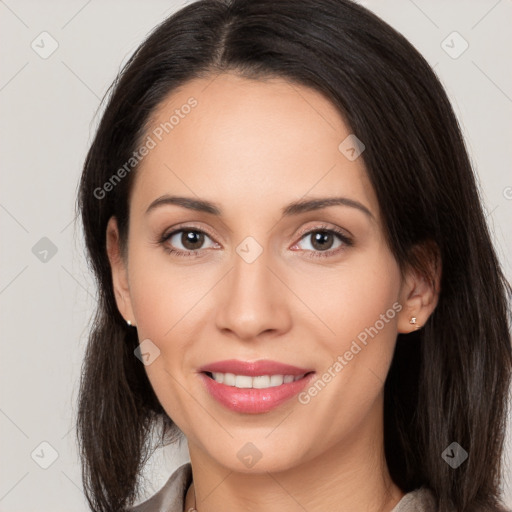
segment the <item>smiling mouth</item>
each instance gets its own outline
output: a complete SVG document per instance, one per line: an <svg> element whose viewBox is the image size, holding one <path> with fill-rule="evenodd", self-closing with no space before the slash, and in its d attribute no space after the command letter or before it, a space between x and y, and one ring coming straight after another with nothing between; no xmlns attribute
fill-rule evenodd
<svg viewBox="0 0 512 512"><path fill-rule="evenodd" d="M241 389L264 389L281 386L284 384L288 384L302 379L306 376L315 372L311 371L300 375L289 375L281 374L254 376L240 375L231 373L213 372L202 372L216 382L224 385Z"/></svg>

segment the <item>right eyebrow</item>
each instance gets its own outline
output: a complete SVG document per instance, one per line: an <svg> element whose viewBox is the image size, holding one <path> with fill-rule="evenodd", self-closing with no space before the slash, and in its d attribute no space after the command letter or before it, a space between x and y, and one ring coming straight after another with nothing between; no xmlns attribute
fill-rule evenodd
<svg viewBox="0 0 512 512"><path fill-rule="evenodd" d="M148 214L151 210L164 205L175 205L196 211L199 211L219 216L223 215L220 208L216 203L201 199L197 199L180 196L163 195L152 202L147 209L145 213Z"/></svg>

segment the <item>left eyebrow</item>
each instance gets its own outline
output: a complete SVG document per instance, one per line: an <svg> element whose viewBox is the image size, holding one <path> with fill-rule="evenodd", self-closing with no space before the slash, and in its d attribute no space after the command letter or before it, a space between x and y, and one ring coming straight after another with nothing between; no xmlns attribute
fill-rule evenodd
<svg viewBox="0 0 512 512"><path fill-rule="evenodd" d="M344 197L329 197L325 198L318 198L306 200L300 200L290 203L281 210L282 217L287 217L321 209L333 206L346 206L358 209L372 219L375 220L374 216L368 208L358 201ZM152 202L146 210L146 214L158 207L165 205L176 205L184 208L211 214L217 216L222 216L222 210L218 204L207 200L180 196L163 195Z"/></svg>
<svg viewBox="0 0 512 512"><path fill-rule="evenodd" d="M344 197L329 197L325 198L319 198L308 200L299 200L291 203L282 209L282 217L297 215L306 212L313 211L329 207L338 205L351 207L359 210L364 213L372 219L375 220L374 216L368 208L358 201Z"/></svg>

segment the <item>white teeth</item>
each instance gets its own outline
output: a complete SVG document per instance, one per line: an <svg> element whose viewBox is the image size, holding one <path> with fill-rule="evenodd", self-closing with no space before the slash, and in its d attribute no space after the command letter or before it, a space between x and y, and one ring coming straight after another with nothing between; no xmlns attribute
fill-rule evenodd
<svg viewBox="0 0 512 512"><path fill-rule="evenodd" d="M215 372L212 374L214 379L215 380L220 383L223 383L225 378L225 374L221 373L215 373Z"/></svg>
<svg viewBox="0 0 512 512"><path fill-rule="evenodd" d="M266 375L253 377L242 375L237 375L230 373L213 372L212 375L214 380L219 383L239 388L251 388L262 389L279 386L283 384L289 383L303 378L305 374L296 376L290 375Z"/></svg>
<svg viewBox="0 0 512 512"><path fill-rule="evenodd" d="M261 376L253 377L252 380L252 385L251 387L259 389L269 388L271 384L271 380L270 376L266 375L265 376Z"/></svg>
<svg viewBox="0 0 512 512"><path fill-rule="evenodd" d="M252 377L240 375L237 375L235 379L235 387L240 388L252 388Z"/></svg>

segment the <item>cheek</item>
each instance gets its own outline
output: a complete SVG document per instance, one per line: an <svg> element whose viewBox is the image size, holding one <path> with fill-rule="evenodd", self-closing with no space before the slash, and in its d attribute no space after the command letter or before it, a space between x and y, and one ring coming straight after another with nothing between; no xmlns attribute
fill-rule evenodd
<svg viewBox="0 0 512 512"><path fill-rule="evenodd" d="M148 365L143 366L157 398L179 428L186 428L189 407L189 395L183 392L183 386L189 376L183 374L183 367L189 368L188 357L191 338L196 338L194 331L200 323L197 316L200 312L197 303L203 287L199 285L197 280L187 279L161 257L152 259L150 254L142 258L135 254L130 261L130 294L132 306L137 323L139 342L151 341L159 352L157 357Z"/></svg>
<svg viewBox="0 0 512 512"><path fill-rule="evenodd" d="M397 263L389 252L381 248L379 250L367 251L348 260L346 264L340 264L337 269L329 269L321 274L311 274L310 278L295 284L305 302L311 305L313 311L328 328L335 346L338 342L341 346L349 340L356 338L358 334L376 324L379 331L391 331L390 327L395 327L397 309L401 309L397 302L400 288L400 273Z"/></svg>
<svg viewBox="0 0 512 512"><path fill-rule="evenodd" d="M383 386L392 360L397 334L397 316L402 307L398 302L400 283L400 271L394 259L387 251L377 251L373 254L368 253L363 257L331 274L322 281L316 281L317 290L323 290L315 296L315 310L323 323L329 327L330 333L317 339L318 353L326 353L319 379L327 383L322 393L325 398L324 404L344 403L343 414L364 414L364 403L368 406L375 400ZM317 386L323 389L321 383Z"/></svg>
<svg viewBox="0 0 512 512"><path fill-rule="evenodd" d="M213 288L218 277L210 271L198 272L197 266L173 264L167 257L164 251L153 248L145 251L143 247L133 248L129 262L130 294L134 315L137 320L137 330L140 342L149 339L159 351L159 356L149 365L145 366L146 373L161 403L168 406L167 410L179 411L184 408L184 404L178 403L183 393L180 384L185 379L192 377L193 369L197 365L193 357L196 352L190 348L197 341L205 337L201 334L207 314L208 292Z"/></svg>
<svg viewBox="0 0 512 512"><path fill-rule="evenodd" d="M171 329L193 309L205 287L204 279L198 279L197 272L193 266L182 266L173 264L171 259L162 248L140 246L134 248L130 254L129 269L131 302L134 314L137 319L139 335L159 340L163 340L172 335Z"/></svg>

